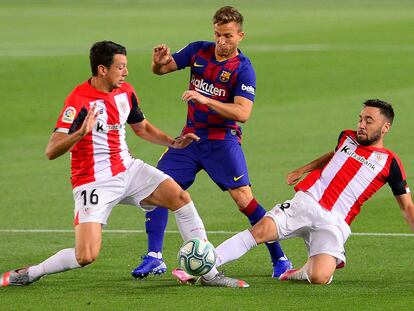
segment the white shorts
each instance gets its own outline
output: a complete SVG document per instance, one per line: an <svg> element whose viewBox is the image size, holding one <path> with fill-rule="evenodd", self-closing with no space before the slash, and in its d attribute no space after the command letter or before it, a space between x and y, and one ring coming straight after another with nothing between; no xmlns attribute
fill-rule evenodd
<svg viewBox="0 0 414 311"><path fill-rule="evenodd" d="M154 192L161 182L170 177L159 170L149 165L138 159L135 159L131 166L125 171L103 181L93 182L79 186L73 189L73 195L75 203L75 225L80 223L93 222L106 224L113 207L117 204L133 205L149 211L155 208L155 206L141 206L140 202Z"/></svg>
<svg viewBox="0 0 414 311"><path fill-rule="evenodd" d="M319 254L325 253L337 258L337 265L341 266L346 260L344 245L351 232L349 225L339 216L320 206L317 201L307 193L299 191L295 195L293 199L285 201L285 203L276 205L272 210L267 212L265 216L271 217L275 222L277 226L278 234L280 240L296 237L302 237L306 245L309 257Z"/></svg>

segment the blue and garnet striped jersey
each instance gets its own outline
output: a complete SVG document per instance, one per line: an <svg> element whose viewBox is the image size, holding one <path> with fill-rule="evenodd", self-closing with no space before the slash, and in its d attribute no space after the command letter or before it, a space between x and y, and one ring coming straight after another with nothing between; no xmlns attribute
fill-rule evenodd
<svg viewBox="0 0 414 311"><path fill-rule="evenodd" d="M238 55L232 58L222 62L218 62L215 57L215 42L198 41L191 43L182 49L172 55L177 65L178 69L183 69L186 67L191 67L191 73L189 86L189 90L194 90L208 97L224 103L234 103L234 96L242 96L254 102L256 83L256 78L254 70L250 61L240 50ZM242 132L240 127L236 121L222 118L217 112L211 109L206 105L200 104L194 101L189 101L188 106L187 121L182 133L194 133L204 140L235 140L240 141Z"/></svg>

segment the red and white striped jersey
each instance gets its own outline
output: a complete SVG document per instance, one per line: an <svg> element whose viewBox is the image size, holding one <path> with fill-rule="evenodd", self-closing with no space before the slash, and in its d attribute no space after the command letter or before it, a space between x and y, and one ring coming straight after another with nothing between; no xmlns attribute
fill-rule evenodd
<svg viewBox="0 0 414 311"><path fill-rule="evenodd" d="M391 151L386 149L360 145L356 139L356 131L346 130L340 134L335 152L331 160L321 169L316 169L306 176L295 188L296 191L304 191L311 194L316 201L323 207L342 217L349 225L359 213L362 205L367 200L387 182L390 186L394 195L401 195L410 192L406 182L406 176L402 165L398 157Z"/></svg>
<svg viewBox="0 0 414 311"><path fill-rule="evenodd" d="M118 174L126 170L133 160L129 152L125 138L126 134L125 124L141 122L144 117L138 105L138 101L133 87L129 84L124 82L120 88L115 89L110 93L101 92L90 85L90 79L75 88L65 101L64 106L55 127L55 132L71 134L80 128L88 112L94 104L99 112L96 124L92 131L75 144L70 151L71 157L71 179L73 188L90 182L99 181Z"/></svg>

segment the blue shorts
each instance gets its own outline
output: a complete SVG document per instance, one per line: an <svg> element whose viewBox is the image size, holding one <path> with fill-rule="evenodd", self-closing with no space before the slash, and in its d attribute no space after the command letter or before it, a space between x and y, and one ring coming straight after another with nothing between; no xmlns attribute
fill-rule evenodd
<svg viewBox="0 0 414 311"><path fill-rule="evenodd" d="M236 141L212 140L203 140L205 141L193 142L184 149L176 149L168 148L166 152L162 155L158 163L157 168L170 176L184 189L189 188L194 181L197 173L201 170L205 170L212 180L224 191L241 187L242 186L250 185L245 158L240 143Z"/></svg>

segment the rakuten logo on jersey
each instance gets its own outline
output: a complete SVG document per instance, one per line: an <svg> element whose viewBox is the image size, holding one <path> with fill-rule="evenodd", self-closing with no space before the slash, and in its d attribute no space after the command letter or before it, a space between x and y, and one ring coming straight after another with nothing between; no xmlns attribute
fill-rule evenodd
<svg viewBox="0 0 414 311"><path fill-rule="evenodd" d="M210 84L204 81L204 79L197 79L193 74L190 82L194 87L196 91L203 94L213 96L218 96L222 97L226 96L226 91L223 89L218 88L213 85L215 84Z"/></svg>
<svg viewBox="0 0 414 311"><path fill-rule="evenodd" d="M253 86L247 86L244 84L242 84L241 87L242 91L245 91L251 94L251 95L255 95L255 90Z"/></svg>

